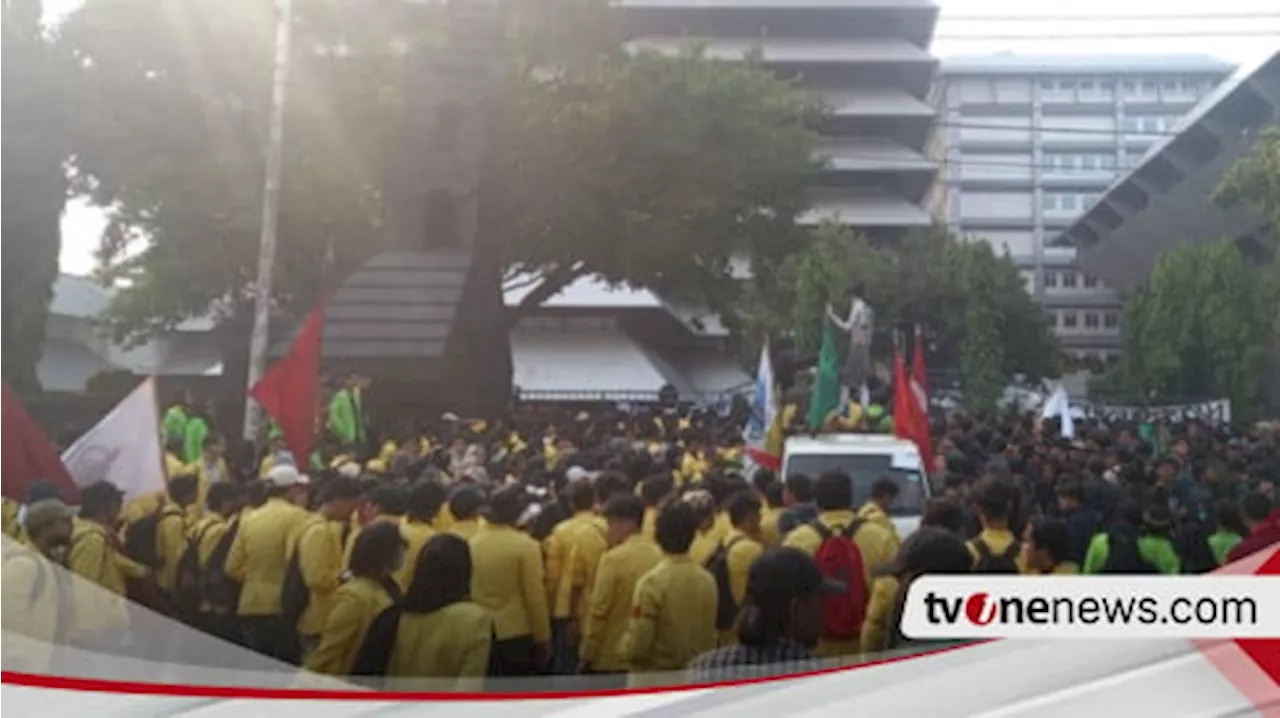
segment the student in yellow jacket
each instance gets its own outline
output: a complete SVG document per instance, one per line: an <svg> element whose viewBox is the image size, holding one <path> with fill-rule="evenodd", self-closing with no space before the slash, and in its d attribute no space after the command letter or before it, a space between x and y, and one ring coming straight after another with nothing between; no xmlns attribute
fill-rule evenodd
<svg viewBox="0 0 1280 718"><path fill-rule="evenodd" d="M850 508L853 504L852 484L848 475L838 471L828 471L819 476L815 486L815 496L819 522L832 534L842 532L856 520L856 513ZM870 591L877 570L891 562L896 552L896 543L888 530L875 523L863 522L852 538L861 554L866 574L864 578ZM792 531L784 541L784 545L798 548L812 557L816 555L823 542L822 534L810 524L804 524ZM814 653L822 657L855 656L861 648L858 640L840 641L823 638Z"/></svg>
<svg viewBox="0 0 1280 718"><path fill-rule="evenodd" d="M0 572L0 600L3 604L2 617L4 631L8 634L2 646L4 669L31 673L47 673L51 670L54 646L64 642L73 607L72 584L65 570L55 557L70 544L74 513L63 503L55 499L45 499L30 504L26 510L27 546L5 540L3 566Z"/></svg>
<svg viewBox="0 0 1280 718"><path fill-rule="evenodd" d="M288 564L296 547L299 533L313 514L301 507L305 504L309 479L292 466L280 465L271 470L266 502L243 516L227 557L224 570L231 579L241 582L242 586L237 614L244 629L250 649L286 661L296 660L297 656L293 627L284 625L281 618L281 593Z"/></svg>
<svg viewBox="0 0 1280 718"><path fill-rule="evenodd" d="M318 646L304 659L303 668L316 673L338 676L349 675L370 626L376 617L400 599L400 593L392 575L404 562L405 543L397 524L386 522L375 522L363 530L352 553L348 579L336 590L332 607L325 620Z"/></svg>
<svg viewBox="0 0 1280 718"><path fill-rule="evenodd" d="M732 523L732 528L721 544L726 556L730 589L735 607L742 605L746 592L750 567L765 549L758 539L760 533L761 511L759 499L750 491L743 490L731 495L726 501L726 513ZM728 645L736 640L736 632L732 628L720 632L718 639L720 645Z"/></svg>
<svg viewBox="0 0 1280 718"><path fill-rule="evenodd" d="M480 511L484 508L486 501L483 494L473 487L462 486L455 489L451 495L448 505L449 513L453 520L445 530L468 541L477 534L483 523L480 517Z"/></svg>
<svg viewBox="0 0 1280 718"><path fill-rule="evenodd" d="M546 667L550 654L551 627L544 578L541 547L538 543L515 527L523 510L524 487L513 484L494 493L490 503L491 521L469 540L473 564L472 598L495 614L495 640L492 650L492 675L498 677L536 675Z"/></svg>
<svg viewBox="0 0 1280 718"><path fill-rule="evenodd" d="M309 591L309 599L296 627L304 657L317 647L319 638L332 607L345 570L343 546L350 525L347 519L355 509L363 491L358 481L344 477L336 477L324 486L320 507L300 531L297 546L298 568Z"/></svg>
<svg viewBox="0 0 1280 718"><path fill-rule="evenodd" d="M663 501L671 495L674 489L674 483L669 474L656 474L646 479L641 483L639 493L645 504L644 518L642 532L645 537L656 545L656 520L659 508Z"/></svg>
<svg viewBox="0 0 1280 718"><path fill-rule="evenodd" d="M74 521L71 542L67 552L67 568L87 580L76 585L74 616L69 639L78 646L109 653L120 650L127 639L129 620L125 598L128 580L141 580L151 574L148 568L128 558L122 553L115 530L122 508L122 493L109 482L96 482L81 491L80 517Z"/></svg>
<svg viewBox="0 0 1280 718"><path fill-rule="evenodd" d="M484 688L484 678L488 670L495 625L492 612L469 598L473 571L470 549L464 540L449 534L438 534L427 541L420 554L414 572L414 580L405 596L386 657L386 675L391 678L438 679L426 685L468 692L481 692ZM406 689L423 684L415 682L404 685ZM366 643L366 649L374 638L371 634Z"/></svg>
<svg viewBox="0 0 1280 718"><path fill-rule="evenodd" d="M583 618L582 633L579 649L579 673L604 674L625 673L631 666L620 650L620 642L628 627L635 587L639 580L662 560L663 554L658 545L643 535L642 529L645 507L643 501L633 495L617 494L605 503L602 513L607 523L606 535L610 548L601 559Z"/></svg>
<svg viewBox="0 0 1280 718"><path fill-rule="evenodd" d="M407 548L405 565L396 575L397 582L403 591L407 592L413 580L419 555L428 541L438 533L435 522L446 497L444 486L431 479L423 479L413 484L409 491L407 508L408 512L400 530L407 543Z"/></svg>
<svg viewBox="0 0 1280 718"><path fill-rule="evenodd" d="M1021 572L1021 553L1017 538L1009 528L1009 519L1015 501L1016 489L1009 483L1001 479L989 479L978 488L975 497L982 529L978 536L968 541L967 546L973 558L974 568L978 568L984 548L992 557L1001 557L1013 552L1013 557Z"/></svg>
<svg viewBox="0 0 1280 718"><path fill-rule="evenodd" d="M199 488L198 477L191 473L171 479L168 484L167 497L160 510L156 524L156 556L159 561L156 577L160 590L170 594L176 586L177 573L181 559L187 548L188 522L189 508L197 502Z"/></svg>
<svg viewBox="0 0 1280 718"><path fill-rule="evenodd" d="M878 525L887 530L893 536L895 552L900 543L901 539L891 519L889 512L900 491L898 484L892 478L884 477L874 481L871 487L869 500L859 509L857 516L864 521Z"/></svg>
<svg viewBox="0 0 1280 718"><path fill-rule="evenodd" d="M601 532L594 510L596 493L588 480L572 482L565 488L572 516L556 525L543 542L543 550L545 561L545 580L549 604L552 608L553 622L563 625L572 615L570 603L572 584L570 566L570 558L576 544L582 540L581 535L588 532Z"/></svg>
<svg viewBox="0 0 1280 718"><path fill-rule="evenodd" d="M683 679L683 669L695 656L715 648L717 637L715 625L717 590L715 580L707 570L693 561L688 554L699 525L698 513L689 503L676 500L664 504L657 521L658 543L664 554L662 560L638 580L633 596L631 618L620 644L620 652L629 667L628 688L667 684L671 678ZM661 675L673 671L681 671L673 675Z"/></svg>
<svg viewBox="0 0 1280 718"><path fill-rule="evenodd" d="M214 552L233 525L247 501L247 493L241 485L224 481L210 488L203 516L188 531L188 538L196 547L199 573L203 576L210 570ZM199 625L203 630L227 641L237 641L241 638L235 633L234 606L225 605L220 598L212 601L207 595L198 608Z"/></svg>
<svg viewBox="0 0 1280 718"><path fill-rule="evenodd" d="M365 527L380 522L386 522L399 526L403 521L407 508L407 493L399 486L388 483L378 482L366 495L367 507L373 518L366 522ZM363 528L358 528L349 534L345 547L344 562L349 564L354 545Z"/></svg>

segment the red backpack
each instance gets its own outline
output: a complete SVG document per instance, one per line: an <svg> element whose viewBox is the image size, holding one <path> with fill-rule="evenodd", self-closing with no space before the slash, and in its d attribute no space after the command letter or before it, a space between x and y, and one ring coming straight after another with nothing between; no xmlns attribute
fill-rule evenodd
<svg viewBox="0 0 1280 718"><path fill-rule="evenodd" d="M869 594L863 558L860 550L853 539L863 523L863 519L856 519L839 533L834 533L818 520L810 524L823 540L813 558L824 577L844 585L845 589L843 594L824 596L824 621L823 638L844 641L858 638L866 615Z"/></svg>

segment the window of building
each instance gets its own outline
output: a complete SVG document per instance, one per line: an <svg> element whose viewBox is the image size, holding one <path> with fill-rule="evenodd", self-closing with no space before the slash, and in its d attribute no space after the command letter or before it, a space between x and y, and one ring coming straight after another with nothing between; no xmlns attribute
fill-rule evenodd
<svg viewBox="0 0 1280 718"><path fill-rule="evenodd" d="M1115 170L1117 163L1115 154L1105 154L1100 156L1101 162L1100 167L1105 170Z"/></svg>
<svg viewBox="0 0 1280 718"><path fill-rule="evenodd" d="M1078 327L1078 318L1076 312L1072 311L1064 311L1061 316L1063 328L1072 329Z"/></svg>
<svg viewBox="0 0 1280 718"><path fill-rule="evenodd" d="M1084 314L1084 324L1086 328L1095 329L1099 327L1099 317L1097 313L1089 312Z"/></svg>
<svg viewBox="0 0 1280 718"><path fill-rule="evenodd" d="M1100 85L1103 90L1110 91L1114 90L1117 82L1113 79L1105 79L1101 81Z"/></svg>
<svg viewBox="0 0 1280 718"><path fill-rule="evenodd" d="M1140 128L1139 118L1131 116L1125 116L1123 123L1123 129L1127 132L1137 132Z"/></svg>
<svg viewBox="0 0 1280 718"><path fill-rule="evenodd" d="M1076 272L1070 271L1066 271L1062 273L1062 287L1070 289L1077 287L1078 276Z"/></svg>
<svg viewBox="0 0 1280 718"><path fill-rule="evenodd" d="M1081 158L1082 162L1082 168L1086 170L1094 170L1099 169L1101 160L1095 155L1086 155Z"/></svg>
<svg viewBox="0 0 1280 718"><path fill-rule="evenodd" d="M1091 91L1094 89L1095 85L1094 81L1091 79L1080 80L1079 87L1082 91Z"/></svg>
<svg viewBox="0 0 1280 718"><path fill-rule="evenodd" d="M1119 315L1115 312L1106 312L1103 317L1104 326L1109 329L1113 329L1119 327Z"/></svg>
<svg viewBox="0 0 1280 718"><path fill-rule="evenodd" d="M1046 288L1053 288L1057 287L1058 281L1058 276L1057 272L1051 271L1046 271L1044 274L1044 284Z"/></svg>
<svg viewBox="0 0 1280 718"><path fill-rule="evenodd" d="M1056 210L1058 207L1058 196L1051 193L1043 193L1041 203L1043 210Z"/></svg>
<svg viewBox="0 0 1280 718"><path fill-rule="evenodd" d="M1145 95L1151 94L1152 95L1156 93L1158 85L1154 80L1146 80L1141 83L1141 92Z"/></svg>
<svg viewBox="0 0 1280 718"><path fill-rule="evenodd" d="M1179 91L1179 82L1176 80L1167 80L1162 83L1162 88L1164 92L1173 93Z"/></svg>
<svg viewBox="0 0 1280 718"><path fill-rule="evenodd" d="M1055 87L1055 82L1051 79L1043 78L1038 81L1038 85L1041 90L1045 90L1052 91Z"/></svg>
<svg viewBox="0 0 1280 718"><path fill-rule="evenodd" d="M1099 284L1098 280L1095 276L1088 274L1084 274L1082 280L1083 287L1090 289L1096 288Z"/></svg>
<svg viewBox="0 0 1280 718"><path fill-rule="evenodd" d="M1074 210L1078 208L1078 197L1073 194L1065 194L1060 197L1059 204L1061 209L1068 210Z"/></svg>
<svg viewBox="0 0 1280 718"><path fill-rule="evenodd" d="M1076 81L1073 79L1062 79L1064 80L1059 80L1058 85L1059 89L1064 90L1076 90Z"/></svg>
<svg viewBox="0 0 1280 718"><path fill-rule="evenodd" d="M1133 80L1124 80L1122 85L1124 92L1128 93L1132 93L1136 92L1137 88L1137 82Z"/></svg>

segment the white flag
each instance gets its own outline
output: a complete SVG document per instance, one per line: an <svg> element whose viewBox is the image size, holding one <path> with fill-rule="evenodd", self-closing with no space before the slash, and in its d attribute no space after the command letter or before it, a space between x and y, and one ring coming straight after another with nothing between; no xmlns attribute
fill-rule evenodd
<svg viewBox="0 0 1280 718"><path fill-rule="evenodd" d="M62 460L78 486L84 487L102 480L108 481L124 492L126 501L148 493L164 490L166 486L157 409L155 383L150 377L116 406L96 425L83 435L62 454Z"/></svg>
<svg viewBox="0 0 1280 718"><path fill-rule="evenodd" d="M1060 419L1061 437L1069 439L1074 438L1074 421L1068 397L1064 387L1060 384L1053 393L1046 401L1041 412L1041 419L1047 419L1056 416Z"/></svg>

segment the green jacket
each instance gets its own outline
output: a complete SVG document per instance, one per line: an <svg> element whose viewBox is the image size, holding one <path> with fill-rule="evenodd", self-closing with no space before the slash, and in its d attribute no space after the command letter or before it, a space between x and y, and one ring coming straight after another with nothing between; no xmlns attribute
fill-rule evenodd
<svg viewBox="0 0 1280 718"><path fill-rule="evenodd" d="M175 439L181 439L185 441L186 430L189 419L184 404L179 403L171 406L165 413L162 420L162 430L164 438L166 444Z"/></svg>
<svg viewBox="0 0 1280 718"><path fill-rule="evenodd" d="M364 439L359 393L344 388L334 394L329 405L328 426L329 430L339 441L343 445L359 445Z"/></svg>
<svg viewBox="0 0 1280 718"><path fill-rule="evenodd" d="M1171 542L1166 538L1158 536L1140 536L1138 540L1138 550L1141 557L1151 564L1162 574L1177 575L1180 571L1180 559ZM1109 554L1109 536L1104 532L1094 536L1088 548L1081 573L1086 574L1098 574L1106 564Z"/></svg>
<svg viewBox="0 0 1280 718"><path fill-rule="evenodd" d="M203 418L197 416L189 419L186 424L184 435L184 460L189 464L197 461L203 456L203 445L206 438L209 434L209 426Z"/></svg>

